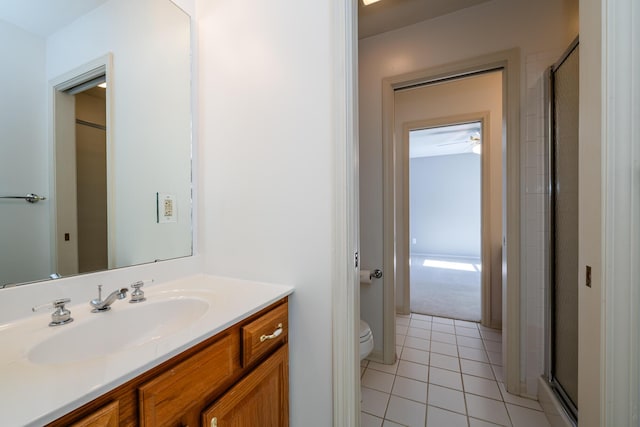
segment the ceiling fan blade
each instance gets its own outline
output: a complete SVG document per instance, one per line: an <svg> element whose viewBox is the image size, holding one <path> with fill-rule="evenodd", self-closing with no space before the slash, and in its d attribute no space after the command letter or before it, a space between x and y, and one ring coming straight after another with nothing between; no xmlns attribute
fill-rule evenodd
<svg viewBox="0 0 640 427"><path fill-rule="evenodd" d="M462 141L456 141L444 143L439 144L435 145L439 147L442 146L452 145L459 144L470 144L473 142L468 140L464 140Z"/></svg>

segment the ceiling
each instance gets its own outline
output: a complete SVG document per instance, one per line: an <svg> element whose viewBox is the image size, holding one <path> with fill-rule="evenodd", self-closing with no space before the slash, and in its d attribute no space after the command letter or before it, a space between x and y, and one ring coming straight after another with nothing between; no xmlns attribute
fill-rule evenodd
<svg viewBox="0 0 640 427"><path fill-rule="evenodd" d="M464 154L473 153L473 147L481 143L480 138L481 130L481 126L480 122L469 123L416 130L410 132L409 142L410 150L410 158L441 156L445 155Z"/></svg>
<svg viewBox="0 0 640 427"><path fill-rule="evenodd" d="M49 36L61 28L69 24L81 16L106 2L108 0L0 0L0 19L11 23L29 32L45 37Z"/></svg>
<svg viewBox="0 0 640 427"><path fill-rule="evenodd" d="M359 14L359 39L389 31L447 14L491 0L382 0L366 7L362 5L362 0L358 0ZM28 31L45 37L53 33L60 28L69 24L82 15L106 2L108 0L0 0L0 19L10 22Z"/></svg>
<svg viewBox="0 0 640 427"><path fill-rule="evenodd" d="M368 6L363 6L362 0L358 0L358 37L361 39L410 25L483 3L491 0L382 0Z"/></svg>

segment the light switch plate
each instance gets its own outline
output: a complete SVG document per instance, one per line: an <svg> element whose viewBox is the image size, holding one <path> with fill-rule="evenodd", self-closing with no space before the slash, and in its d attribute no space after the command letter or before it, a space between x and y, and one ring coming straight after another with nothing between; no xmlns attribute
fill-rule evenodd
<svg viewBox="0 0 640 427"><path fill-rule="evenodd" d="M176 203L175 196L171 194L161 193L157 193L157 223L173 223L177 222L177 207Z"/></svg>

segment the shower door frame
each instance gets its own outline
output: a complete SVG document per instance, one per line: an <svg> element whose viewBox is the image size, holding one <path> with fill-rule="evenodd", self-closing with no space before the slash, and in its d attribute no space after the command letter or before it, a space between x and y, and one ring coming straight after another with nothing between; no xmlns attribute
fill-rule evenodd
<svg viewBox="0 0 640 427"><path fill-rule="evenodd" d="M548 189L546 201L546 219L549 231L546 244L547 248L547 277L545 291L545 380L560 401L570 421L577 427L578 413L578 408L574 405L561 385L554 376L553 361L554 321L554 313L555 255L555 236L556 226L554 213L555 209L555 198L556 194L555 187L555 168L556 164L554 154L556 141L555 128L555 109L554 100L555 92L553 76L558 69L580 44L577 36L557 62L547 69L544 79L545 83L545 129L546 135L545 154L546 164L545 162Z"/></svg>

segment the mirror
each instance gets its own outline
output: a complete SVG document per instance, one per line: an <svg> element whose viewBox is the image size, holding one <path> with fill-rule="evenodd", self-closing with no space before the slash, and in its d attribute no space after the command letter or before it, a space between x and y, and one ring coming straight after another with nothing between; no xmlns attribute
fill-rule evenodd
<svg viewBox="0 0 640 427"><path fill-rule="evenodd" d="M0 288L23 283L192 255L191 116L191 74L190 17L170 0L0 0L0 94L0 211ZM97 69L107 88L101 89L91 83L78 94L72 94L68 87L95 77ZM96 116L93 110L80 110L86 104L101 105L101 114ZM43 200L25 200L24 195L37 194ZM98 187L87 185L96 180Z"/></svg>

